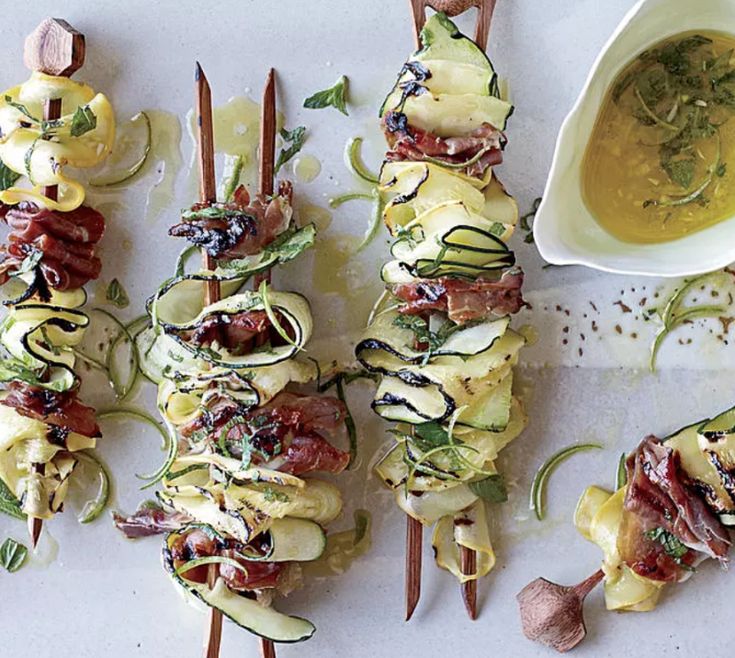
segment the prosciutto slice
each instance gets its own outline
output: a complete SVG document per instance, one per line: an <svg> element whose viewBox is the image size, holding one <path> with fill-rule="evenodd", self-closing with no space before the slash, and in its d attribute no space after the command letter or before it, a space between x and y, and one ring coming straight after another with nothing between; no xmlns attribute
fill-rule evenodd
<svg viewBox="0 0 735 658"><path fill-rule="evenodd" d="M292 192L291 183L285 182L280 184L277 196L267 199L259 195L251 203L247 189L243 186L238 187L231 202L213 205L197 204L185 215L184 221L170 228L169 234L176 237L184 237L194 244L206 250L211 257L233 259L257 254L289 226L292 214L290 204ZM205 213L209 207L215 212L212 217L197 216L197 213ZM187 215L196 217L188 220Z"/></svg>
<svg viewBox="0 0 735 658"><path fill-rule="evenodd" d="M271 323L265 311L248 311L235 314L213 314L208 316L196 328L189 331L180 332L183 339L199 347L212 345L214 341L231 350L246 349L249 345L248 341L256 336L269 330Z"/></svg>
<svg viewBox="0 0 735 658"><path fill-rule="evenodd" d="M518 312L525 304L522 297L523 272L517 270L511 270L504 273L500 279L496 281L481 279L470 281L445 277L421 280L407 284L396 284L391 287L391 292L404 303L399 309L401 313L418 314L428 311L439 311L446 312L451 320L459 324L486 318L492 315L501 316Z"/></svg>
<svg viewBox="0 0 735 658"><path fill-rule="evenodd" d="M431 158L453 166L468 164L459 170L470 176L482 178L488 167L502 163L502 151L506 142L504 134L488 123L483 124L466 136L444 138L410 125L406 116L399 112L388 112L383 119L383 130L390 148L386 155L387 161L421 161Z"/></svg>
<svg viewBox="0 0 735 658"><path fill-rule="evenodd" d="M186 515L179 512L166 510L159 505L152 504L142 506L133 514L128 517L115 512L112 514L114 526L119 530L129 539L134 539L163 534L176 530L192 520Z"/></svg>
<svg viewBox="0 0 735 658"><path fill-rule="evenodd" d="M348 466L350 459L350 454L333 446L319 434L312 433L307 435L297 435L292 438L286 450L284 463L278 470L298 476L309 472L318 471L334 473L342 472Z"/></svg>
<svg viewBox="0 0 735 658"><path fill-rule="evenodd" d="M324 435L330 436L337 433L344 421L346 414L345 405L338 399L325 396L311 396L282 392L266 405L250 411L243 411L237 404L225 399L215 400L205 413L180 428L181 435L191 440L205 435L210 442L218 443L223 434L234 455L240 449L245 440L251 449L251 462L297 475L315 471L338 473L345 469L349 462L349 453L333 446Z"/></svg>
<svg viewBox="0 0 735 658"><path fill-rule="evenodd" d="M8 394L0 403L13 408L22 415L38 420L66 431L70 431L90 437L100 437L101 433L96 421L94 409L81 403L78 399L76 390L61 392L56 392L40 387L34 386L18 381L13 381L8 384L7 388Z"/></svg>
<svg viewBox="0 0 735 658"><path fill-rule="evenodd" d="M688 478L680 463L679 455L654 436L647 436L628 458L626 465L628 484L624 504L624 519L618 547L625 562L639 574L653 579L667 581L680 579L692 563L705 556L715 558L723 564L727 564L730 541L727 531ZM659 528L677 539L691 551L675 560L651 534Z"/></svg>
<svg viewBox="0 0 735 658"><path fill-rule="evenodd" d="M39 265L48 285L58 290L75 289L98 277L101 270L101 261L95 254L95 247L104 234L105 224L103 216L93 208L82 206L70 212L60 212L38 207L27 203L23 203L5 210L4 218L11 230L7 245L0 248L0 283L6 282L11 274L19 269L24 259L35 251L40 251L42 255Z"/></svg>
<svg viewBox="0 0 735 658"><path fill-rule="evenodd" d="M217 556L231 558L242 564L246 571L224 563L216 564L219 574L223 578L230 589L241 591L250 591L266 588L274 588L278 586L280 576L287 567L286 562L274 562L254 561L243 558L241 553L246 546L232 539L220 540L212 537L202 530L196 528L176 538L170 549L175 568L179 568L185 563L198 558ZM203 565L186 571L181 576L193 582L203 583L207 581L209 565ZM247 548L251 551L265 550L261 546L249 544Z"/></svg>

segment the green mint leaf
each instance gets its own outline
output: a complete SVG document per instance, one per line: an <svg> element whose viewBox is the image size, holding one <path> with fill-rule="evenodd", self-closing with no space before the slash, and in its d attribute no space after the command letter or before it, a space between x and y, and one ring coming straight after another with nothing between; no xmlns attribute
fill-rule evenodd
<svg viewBox="0 0 735 658"><path fill-rule="evenodd" d="M21 520L25 520L26 516L22 509L19 501L1 478L0 480L0 512L17 519Z"/></svg>
<svg viewBox="0 0 735 658"><path fill-rule="evenodd" d="M277 490L270 486L266 486L263 490L264 498L267 502L281 502L286 503L290 501L290 497L285 493Z"/></svg>
<svg viewBox="0 0 735 658"><path fill-rule="evenodd" d="M676 563L683 567L691 569L691 567L682 562L682 558L686 555L689 549L674 535L662 527L657 527L644 533L645 537L660 544L663 548L665 553L674 559Z"/></svg>
<svg viewBox="0 0 735 658"><path fill-rule="evenodd" d="M17 102L13 100L11 96L5 95L4 99L6 104L14 108L20 112L33 122L40 123L39 119L32 115L25 105Z"/></svg>
<svg viewBox="0 0 735 658"><path fill-rule="evenodd" d="M505 503L508 499L508 495L503 476L500 474L493 474L481 480L468 483L469 489L479 497L489 502L496 503Z"/></svg>
<svg viewBox="0 0 735 658"><path fill-rule="evenodd" d="M489 229L489 232L493 235L497 237L502 236L505 232L506 228L504 224L499 222L494 222Z"/></svg>
<svg viewBox="0 0 735 658"><path fill-rule="evenodd" d="M0 565L10 573L18 571L23 565L26 559L29 550L22 544L11 538L7 538L0 548Z"/></svg>
<svg viewBox="0 0 735 658"><path fill-rule="evenodd" d="M320 109L328 107L334 107L345 115L349 115L346 109L346 95L348 79L343 74L332 87L315 93L304 101L303 106L308 109Z"/></svg>
<svg viewBox="0 0 735 658"><path fill-rule="evenodd" d="M308 224L300 228L287 230L266 246L264 252L266 256L275 255L279 263L284 263L292 260L308 248L313 246L316 234L316 230L313 224Z"/></svg>
<svg viewBox="0 0 735 658"><path fill-rule="evenodd" d="M71 136L78 137L96 128L97 122L97 118L89 106L78 106L73 116L70 130Z"/></svg>
<svg viewBox="0 0 735 658"><path fill-rule="evenodd" d="M669 177L672 182L684 189L688 189L691 185L694 177L695 167L695 158L686 158L675 160L666 160L662 162L662 167Z"/></svg>
<svg viewBox="0 0 735 658"><path fill-rule="evenodd" d="M39 264L43 256L43 251L33 248L24 259L18 269L11 273L11 276L17 277L33 271Z"/></svg>
<svg viewBox="0 0 735 658"><path fill-rule="evenodd" d="M22 175L11 169L0 159L0 190L5 190L13 186Z"/></svg>
<svg viewBox="0 0 735 658"><path fill-rule="evenodd" d="M113 278L111 282L108 285L106 291L106 300L113 305L119 308L126 308L130 303L129 298L124 288L117 278Z"/></svg>
<svg viewBox="0 0 735 658"><path fill-rule="evenodd" d="M306 126L299 126L291 131L282 128L279 134L285 143L278 156L275 167L275 171L277 174L281 167L285 164L299 152L303 146L306 136Z"/></svg>
<svg viewBox="0 0 735 658"><path fill-rule="evenodd" d="M449 445L449 434L439 422L428 422L419 424L414 426L415 430L415 437L420 448L425 452L431 449L447 445Z"/></svg>

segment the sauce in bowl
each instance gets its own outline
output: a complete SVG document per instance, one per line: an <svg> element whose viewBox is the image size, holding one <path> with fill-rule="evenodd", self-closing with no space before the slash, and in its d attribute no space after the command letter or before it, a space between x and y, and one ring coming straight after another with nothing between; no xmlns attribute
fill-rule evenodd
<svg viewBox="0 0 735 658"><path fill-rule="evenodd" d="M656 243L677 239L735 215L735 120L735 36L717 32L700 31L680 34L662 41L640 55L624 68L607 91L586 149L582 169L582 190L585 203L600 225L617 238L630 243Z"/></svg>

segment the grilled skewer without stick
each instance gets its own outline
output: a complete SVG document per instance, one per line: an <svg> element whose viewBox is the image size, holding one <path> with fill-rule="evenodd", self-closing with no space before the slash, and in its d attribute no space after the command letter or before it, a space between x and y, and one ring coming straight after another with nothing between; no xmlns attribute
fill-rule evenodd
<svg viewBox="0 0 735 658"><path fill-rule="evenodd" d="M406 619L411 619L420 597L423 526L434 527L432 543L438 565L454 574L461 583L462 598L469 617L477 618L477 580L491 570L496 560L489 537L485 505L506 500L505 486L494 464L500 450L520 434L527 420L521 403L512 393L513 368L525 339L509 327L510 316L522 308L522 273L507 245L518 219L517 205L495 176L494 167L502 162L506 122L513 106L501 97L497 74L484 52L495 2L491 0L410 0L417 46L379 110L388 147L378 186L385 205L383 219L394 240L390 260L380 270L388 292L377 305L355 355L363 366L381 378L372 408L385 419L398 423L392 432L397 437L375 469L407 516L406 549ZM463 35L450 19L475 6L478 10L474 41ZM437 11L427 18L428 8Z"/></svg>

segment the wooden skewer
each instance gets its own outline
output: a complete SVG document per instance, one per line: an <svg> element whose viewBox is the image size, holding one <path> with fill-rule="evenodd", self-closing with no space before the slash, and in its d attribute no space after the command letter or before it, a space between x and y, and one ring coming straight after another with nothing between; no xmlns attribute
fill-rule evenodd
<svg viewBox="0 0 735 658"><path fill-rule="evenodd" d="M477 578L464 582L461 587L463 600L468 614L471 620L476 620L477 616ZM465 575L475 575L477 570L477 558L476 551L464 546L460 546L460 566L461 572Z"/></svg>
<svg viewBox="0 0 735 658"><path fill-rule="evenodd" d="M259 151L259 193L264 196L271 196L274 192L275 186L274 182L276 123L276 73L272 67L268 73L262 97Z"/></svg>
<svg viewBox="0 0 735 658"><path fill-rule="evenodd" d="M47 18L27 37L24 46L24 63L29 69L50 75L69 77L84 64L86 45L84 36L63 19ZM58 99L47 99L44 108L43 119L47 121L58 119L62 116L62 100ZM43 529L43 519L29 516L28 525L32 548L36 547ZM58 189L56 185L44 187L44 196L56 201L58 197ZM33 473L41 475L45 474L45 463L34 463L31 468Z"/></svg>
<svg viewBox="0 0 735 658"><path fill-rule="evenodd" d="M417 49L421 46L420 34L425 22L427 6L443 12L450 17L456 16L475 6L478 10L474 40L481 49L486 50L491 21L497 0L409 0L414 24L414 36ZM420 523L408 516L407 523L406 567L406 620L410 619L417 604L420 596L422 527ZM477 616L477 580L473 579L462 584L462 597L470 619L475 620ZM474 574L476 570L476 551L460 546L461 570L463 574Z"/></svg>
<svg viewBox="0 0 735 658"><path fill-rule="evenodd" d="M199 202L205 204L216 203L216 186L214 156L214 139L211 90L201 65L197 61L195 71L197 138L199 169ZM205 637L204 652L205 658L218 658L220 649L223 617L220 610L214 607L210 607L209 623ZM219 301L221 294L219 280L210 280L206 283L204 300L206 306ZM218 575L218 568L216 564L211 564L208 569L207 582L210 589L215 586ZM206 250L202 249L201 253L204 268L210 270L214 269L214 262Z"/></svg>
<svg viewBox="0 0 735 658"><path fill-rule="evenodd" d="M267 77L262 97L260 131L259 154L259 172L258 193L264 197L272 196L275 188L274 181L275 148L276 126L276 103L275 70L271 68ZM260 644L262 658L276 658L276 650L273 641L261 637ZM257 290L262 281L271 282L270 269L255 278L254 285ZM258 334L257 340L262 345L266 338L266 334Z"/></svg>
<svg viewBox="0 0 735 658"><path fill-rule="evenodd" d="M196 106L197 110L200 202L210 204L216 202L216 190L214 158L214 132L213 127L211 90L201 66L197 62L196 69ZM274 190L274 175L276 120L275 71L270 69L264 90L261 117L259 183L259 194L266 196L272 195ZM205 643L205 658L217 658L220 650L222 626L222 613L215 608L211 608L208 630ZM208 305L217 301L222 297L219 282L215 280L207 281L204 302ZM261 643L261 651L263 658L276 658L275 646L272 641L262 638ZM214 587L217 576L217 565L210 565L208 573L208 586ZM211 270L215 267L214 259L203 249L202 256L204 267ZM270 271L256 277L256 288L263 280L270 281Z"/></svg>
<svg viewBox="0 0 735 658"><path fill-rule="evenodd" d="M406 621L410 620L417 605L420 597L421 585L422 557L423 527L422 523L409 515L406 515L407 526L406 543L406 575L405 580L406 602Z"/></svg>

